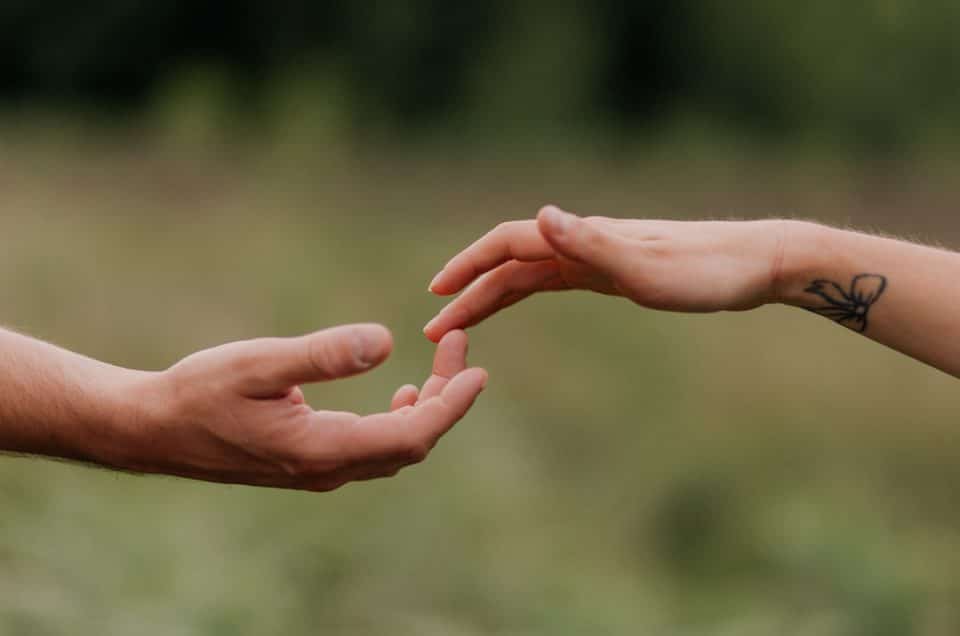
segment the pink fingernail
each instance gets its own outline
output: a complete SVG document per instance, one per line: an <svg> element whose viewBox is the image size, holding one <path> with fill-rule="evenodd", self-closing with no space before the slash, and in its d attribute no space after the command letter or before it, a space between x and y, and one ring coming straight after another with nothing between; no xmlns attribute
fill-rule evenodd
<svg viewBox="0 0 960 636"><path fill-rule="evenodd" d="M428 291L433 291L433 289L437 283L439 279L443 276L444 271L442 271L435 275L435 276L431 281L428 286Z"/></svg>

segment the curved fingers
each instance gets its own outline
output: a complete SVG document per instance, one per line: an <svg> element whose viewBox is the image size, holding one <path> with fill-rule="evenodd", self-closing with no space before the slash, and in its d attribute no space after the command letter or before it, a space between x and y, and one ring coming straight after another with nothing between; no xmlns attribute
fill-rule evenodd
<svg viewBox="0 0 960 636"><path fill-rule="evenodd" d="M464 417L486 385L488 377L486 371L481 368L471 368L460 372L445 385L440 394L421 403L406 415L408 429L412 431L414 438L427 442L428 448L432 448L443 434L447 432L455 423Z"/></svg>
<svg viewBox="0 0 960 636"><path fill-rule="evenodd" d="M461 290L478 277L496 267L512 260L529 262L550 259L555 256L554 250L539 232L536 222L531 220L502 223L451 259L430 284L430 291L439 295L451 295Z"/></svg>
<svg viewBox="0 0 960 636"><path fill-rule="evenodd" d="M550 260L532 263L515 261L500 266L485 275L460 296L448 304L424 328L425 335L432 341L439 341L452 329L464 329L475 325L501 310L510 306L539 291L556 291L570 288L562 276L558 262Z"/></svg>
<svg viewBox="0 0 960 636"><path fill-rule="evenodd" d="M448 382L439 395L422 402L418 405L395 412L358 418L347 423L340 429L336 446L341 466L345 469L355 465L373 462L409 464L421 461L442 435L464 416L486 384L487 374L483 369L475 368L463 371Z"/></svg>
<svg viewBox="0 0 960 636"><path fill-rule="evenodd" d="M335 434L331 427L326 430L341 438L334 443L327 435L325 440L328 454L331 448L336 448L338 467L333 470L322 470L317 474L308 474L296 480L296 488L325 493L352 481L363 481L393 476L402 468L422 461L444 433L464 416L486 384L488 374L482 369L474 368L462 371L446 382L438 394L415 406L405 405L390 413L361 417L348 413L320 412L316 414L329 420L326 424L339 424Z"/></svg>

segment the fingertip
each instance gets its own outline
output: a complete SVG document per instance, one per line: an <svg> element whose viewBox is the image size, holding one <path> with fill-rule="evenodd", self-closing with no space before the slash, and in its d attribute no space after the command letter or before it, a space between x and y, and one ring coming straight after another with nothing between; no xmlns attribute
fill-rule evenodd
<svg viewBox="0 0 960 636"><path fill-rule="evenodd" d="M363 362L372 366L382 363L392 352L394 343L392 334L388 328L378 323L362 323L353 326L353 336L356 340L356 349L358 356Z"/></svg>
<svg viewBox="0 0 960 636"><path fill-rule="evenodd" d="M383 324L371 322L369 323L360 323L358 326L363 329L367 330L377 338L385 341L392 346L393 338L391 330Z"/></svg>
<svg viewBox="0 0 960 636"><path fill-rule="evenodd" d="M439 297L445 297L453 295L459 291L459 289L452 285L445 277L432 283L428 289L428 291Z"/></svg>
<svg viewBox="0 0 960 636"><path fill-rule="evenodd" d="M452 296L463 290L479 273L475 272L466 251L452 258L434 278L429 285L429 291L438 296L443 297Z"/></svg>
<svg viewBox="0 0 960 636"><path fill-rule="evenodd" d="M478 379L481 392L486 389L489 379L489 375L486 369L479 367L475 367L468 370L475 373Z"/></svg>
<svg viewBox="0 0 960 636"><path fill-rule="evenodd" d="M402 408L415 405L419 397L419 388L411 384L406 384L399 388L395 393L391 401L391 411L395 411Z"/></svg>
<svg viewBox="0 0 960 636"><path fill-rule="evenodd" d="M482 391L484 390L488 381L488 374L485 369L478 367L473 367L464 370L459 373L448 383L443 392L444 394L449 393L456 396L469 395L471 401Z"/></svg>
<svg viewBox="0 0 960 636"><path fill-rule="evenodd" d="M448 331L443 328L440 314L429 321L423 328L423 332L427 339L435 344L439 344Z"/></svg>
<svg viewBox="0 0 960 636"><path fill-rule="evenodd" d="M437 295L444 295L439 291L445 275L445 270L442 270L436 274L428 285L428 291Z"/></svg>
<svg viewBox="0 0 960 636"><path fill-rule="evenodd" d="M539 222L562 215L569 214L558 206L554 204L547 204L540 208L536 216L536 220Z"/></svg>
<svg viewBox="0 0 960 636"><path fill-rule="evenodd" d="M461 329L454 329L445 333L440 339L439 344L445 347L454 348L463 348L465 353L468 346L468 337L465 331Z"/></svg>
<svg viewBox="0 0 960 636"><path fill-rule="evenodd" d="M537 222L538 228L543 235L549 239L563 239L570 230L577 217L565 211L554 205L547 205L540 209L537 216Z"/></svg>
<svg viewBox="0 0 960 636"><path fill-rule="evenodd" d="M457 275L458 268L456 264L456 258L444 266L433 278L428 286L428 291L438 296L448 296L456 293L459 289L455 283Z"/></svg>
<svg viewBox="0 0 960 636"><path fill-rule="evenodd" d="M442 334L441 334L435 338L431 337L437 333L436 328L439 322L440 317L438 313L438 315L429 320L423 328L422 330L425 336L432 341L437 342Z"/></svg>

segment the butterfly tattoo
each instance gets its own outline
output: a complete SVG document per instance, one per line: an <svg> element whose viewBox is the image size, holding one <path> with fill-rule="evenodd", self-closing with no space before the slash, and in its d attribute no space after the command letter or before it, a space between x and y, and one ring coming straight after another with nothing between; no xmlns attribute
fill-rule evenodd
<svg viewBox="0 0 960 636"><path fill-rule="evenodd" d="M849 290L845 290L837 283L821 279L814 280L804 291L818 296L827 304L819 306L808 306L803 308L845 325L860 333L864 333L868 326L868 315L871 308L884 292L887 286L887 278L876 274L861 274L854 277Z"/></svg>

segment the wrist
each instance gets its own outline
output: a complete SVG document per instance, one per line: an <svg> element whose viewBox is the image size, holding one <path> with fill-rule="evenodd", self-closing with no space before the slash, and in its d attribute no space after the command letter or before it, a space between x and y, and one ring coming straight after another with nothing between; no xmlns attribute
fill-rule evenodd
<svg viewBox="0 0 960 636"><path fill-rule="evenodd" d="M157 400L153 397L158 391L162 373L150 372L107 366L97 376L91 385L89 400L92 406L92 416L86 419L80 433L79 448L82 458L108 467L129 470L137 470L149 445L150 430L159 418L155 412Z"/></svg>
<svg viewBox="0 0 960 636"><path fill-rule="evenodd" d="M837 235L842 231L812 222L787 220L782 222L779 254L775 274L773 302L793 306L803 306L809 302L809 296L805 291L809 285L824 269L824 263L830 260L835 247Z"/></svg>

